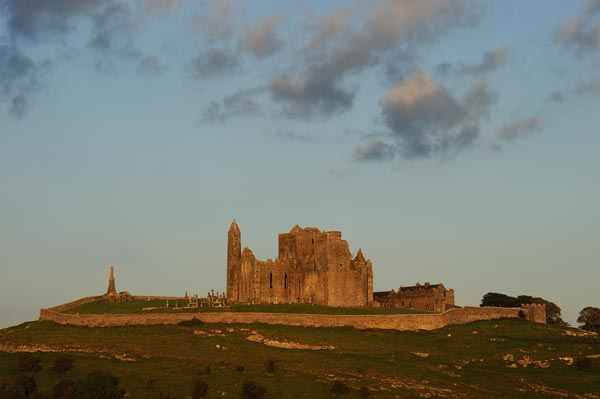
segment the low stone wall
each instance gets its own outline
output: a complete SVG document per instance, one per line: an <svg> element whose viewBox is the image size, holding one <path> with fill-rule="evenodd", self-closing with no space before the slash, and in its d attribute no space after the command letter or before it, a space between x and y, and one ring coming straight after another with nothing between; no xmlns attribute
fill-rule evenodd
<svg viewBox="0 0 600 399"><path fill-rule="evenodd" d="M86 297L70 302L64 304L49 308L47 309L52 311L61 312L79 306L92 302L98 301L101 300L102 296L89 296L91 297Z"/></svg>
<svg viewBox="0 0 600 399"><path fill-rule="evenodd" d="M431 314L400 314L378 315L336 315L314 314L276 313L226 312L212 313L160 313L138 314L64 314L54 309L41 309L40 314L40 320L55 322L59 324L93 327L125 326L138 325L173 325L185 320L196 318L207 323L257 323L312 327L351 327L361 329L390 329L402 331L431 330L441 328L447 325L460 324L481 320L487 320L503 318L518 318L521 308L469 307L451 309L443 313Z"/></svg>

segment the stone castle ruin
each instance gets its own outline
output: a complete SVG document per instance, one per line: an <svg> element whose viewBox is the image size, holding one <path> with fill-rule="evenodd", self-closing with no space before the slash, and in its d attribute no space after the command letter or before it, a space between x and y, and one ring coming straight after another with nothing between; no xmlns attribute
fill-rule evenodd
<svg viewBox="0 0 600 399"><path fill-rule="evenodd" d="M234 302L257 303L310 303L333 306L355 307L372 305L373 301L373 273L371 260L366 260L361 250L352 258L348 242L342 239L339 231L322 231L313 227L302 228L296 224L289 233L278 234L278 259L264 261L256 259L251 250L247 247L242 250L240 229L234 219L228 233L227 272L227 300Z"/></svg>
<svg viewBox="0 0 600 399"><path fill-rule="evenodd" d="M139 325L172 324L195 319L215 323L258 323L321 327L342 327L392 329L403 331L430 330L453 324L462 324L474 321L504 318L520 318L546 324L546 306L542 304L529 304L514 308L484 307L458 307L454 305L454 290L448 290L441 284L417 284L411 287L401 287L397 290L373 293L373 278L372 261L366 260L360 248L354 258L350 252L348 242L342 239L339 231L324 231L311 227L302 228L297 225L288 233L279 234L278 256L276 260L257 260L250 249L241 247L241 233L234 219L228 233L227 276L227 295L212 292L204 299L197 295L180 297L134 296L125 291L117 292L113 268L111 265L108 289L104 295L88 297L50 308L40 310L40 320L62 324L95 327ZM344 307L376 306L410 308L431 311L423 314L393 314L343 315L289 313L283 318L280 313L226 312L180 312L184 307L225 306L232 302L251 303L308 303ZM166 306L171 311L162 313L120 314L69 314L65 311L87 303L99 301L118 302L157 300L175 301L175 307ZM179 300L184 300L182 307L177 306ZM149 307L141 311L157 309Z"/></svg>

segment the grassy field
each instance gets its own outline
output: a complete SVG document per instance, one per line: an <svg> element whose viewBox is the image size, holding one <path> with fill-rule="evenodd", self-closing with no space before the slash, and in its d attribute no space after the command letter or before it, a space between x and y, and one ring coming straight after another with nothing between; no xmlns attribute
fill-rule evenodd
<svg viewBox="0 0 600 399"><path fill-rule="evenodd" d="M236 304L226 307L214 307L184 308L187 302L183 300L177 301L177 305L183 308L174 310L175 300L169 300L169 304L170 308L166 308L167 300L138 300L130 302L113 303L104 301L91 302L65 311L62 313L97 314L122 314L145 313L184 312L259 312L282 313L327 314L345 314L349 315L370 314L403 314L412 313L416 314L429 313L434 313L410 309L388 308L374 308L362 307L352 308L340 307L338 308L319 305L303 304L264 304L258 305L240 304ZM159 308L143 311L144 308Z"/></svg>
<svg viewBox="0 0 600 399"><path fill-rule="evenodd" d="M434 397L469 398L600 398L600 359L594 358L588 370L569 365L559 358L600 354L600 338L566 336L563 328L531 323L517 318L452 326L429 332L402 332L379 330L357 330L349 328L307 328L270 325L229 325L209 324L193 327L171 326L143 326L100 328L62 326L46 322L32 322L0 331L0 349L17 345L46 351L35 355L41 358L42 370L34 375L40 391L48 392L61 376L49 370L58 353L46 352L50 350L66 351L74 361L73 369L65 373L66 377L76 378L93 369L99 369L119 376L129 398L158 398L160 391L181 399L191 394L194 382L202 379L209 384L209 398L238 398L243 381L254 380L265 386L268 398L334 398L329 389L333 380L341 380L353 389L345 398L360 398L360 388L365 387L372 398L411 398ZM315 345L331 345L336 349L316 351L278 348L246 340L253 330L268 339ZM18 354L0 353L0 384L10 380L18 374L16 367ZM542 362L525 368L517 362L525 357ZM266 371L265 364L269 358L275 361L276 369L272 374ZM505 355L512 355L516 361L504 360ZM207 364L211 372L206 374Z"/></svg>

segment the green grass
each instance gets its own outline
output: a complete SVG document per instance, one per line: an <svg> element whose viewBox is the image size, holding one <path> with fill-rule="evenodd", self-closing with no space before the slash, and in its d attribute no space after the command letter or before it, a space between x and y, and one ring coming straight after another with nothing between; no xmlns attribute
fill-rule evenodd
<svg viewBox="0 0 600 399"><path fill-rule="evenodd" d="M160 391L179 398L190 395L195 381L203 378L209 385L209 398L238 398L244 380L254 380L266 386L268 398L331 398L330 385L334 379L342 380L354 390L345 398L360 398L358 391L362 386L370 387L374 398L417 398L421 397L486 398L523 398L600 396L600 359L593 359L592 369L582 370L566 364L560 357L600 353L600 338L565 337L563 328L536 324L516 319L510 319L457 325L430 332L403 332L380 330L357 330L350 328L308 328L271 325L237 325L207 324L197 327L165 326L143 326L96 328L58 325L46 322L32 322L0 331L0 346L8 344L35 344L55 348L85 350L90 353L68 353L74 360L74 367L65 376L76 378L93 369L100 369L121 377L122 385L131 398L157 398ZM246 340L252 329L270 339L318 345L332 345L336 349L329 351L315 351L280 349ZM59 353L38 353L43 369L34 376L42 392L49 392L53 383L61 378L50 370L52 362ZM0 384L17 376L16 368L17 354L0 353ZM509 368L502 357L510 353L518 359L528 356L536 360L548 361L550 368L527 367ZM266 373L265 364L268 359L275 359L277 370L272 374ZM110 359L114 354L136 360L131 362ZM209 375L198 375L209 363L212 371ZM416 356L413 352L429 353L427 358ZM558 392L554 394L535 392L543 389ZM148 380L154 380L154 388L148 388ZM244 367L243 373L235 370L240 366ZM204 331L201 336L193 331Z"/></svg>
<svg viewBox="0 0 600 399"><path fill-rule="evenodd" d="M177 304L182 308L177 310L171 308L176 305L174 300L169 300L169 304L170 308L165 308L167 300L137 300L130 302L114 303L103 301L99 301L88 303L62 312L73 314L77 313L82 314L123 314L146 313L185 312L258 312L281 313L326 314L344 314L348 315L375 314L412 314L435 313L410 309L388 308L377 308L359 307L355 308L343 307L331 307L319 305L303 304L262 304L258 305L242 304L236 304L226 307L202 307L195 309L191 309L183 308L188 302L178 299ZM143 312L142 308L158 307L160 308Z"/></svg>

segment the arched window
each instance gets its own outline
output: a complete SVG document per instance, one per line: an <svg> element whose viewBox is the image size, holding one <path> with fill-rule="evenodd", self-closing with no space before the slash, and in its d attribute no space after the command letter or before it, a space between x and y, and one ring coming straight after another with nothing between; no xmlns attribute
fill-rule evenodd
<svg viewBox="0 0 600 399"><path fill-rule="evenodd" d="M287 273L285 273L284 276L284 289L287 289Z"/></svg>
<svg viewBox="0 0 600 399"><path fill-rule="evenodd" d="M270 273L270 287L272 290L273 286L273 275L271 271Z"/></svg>

